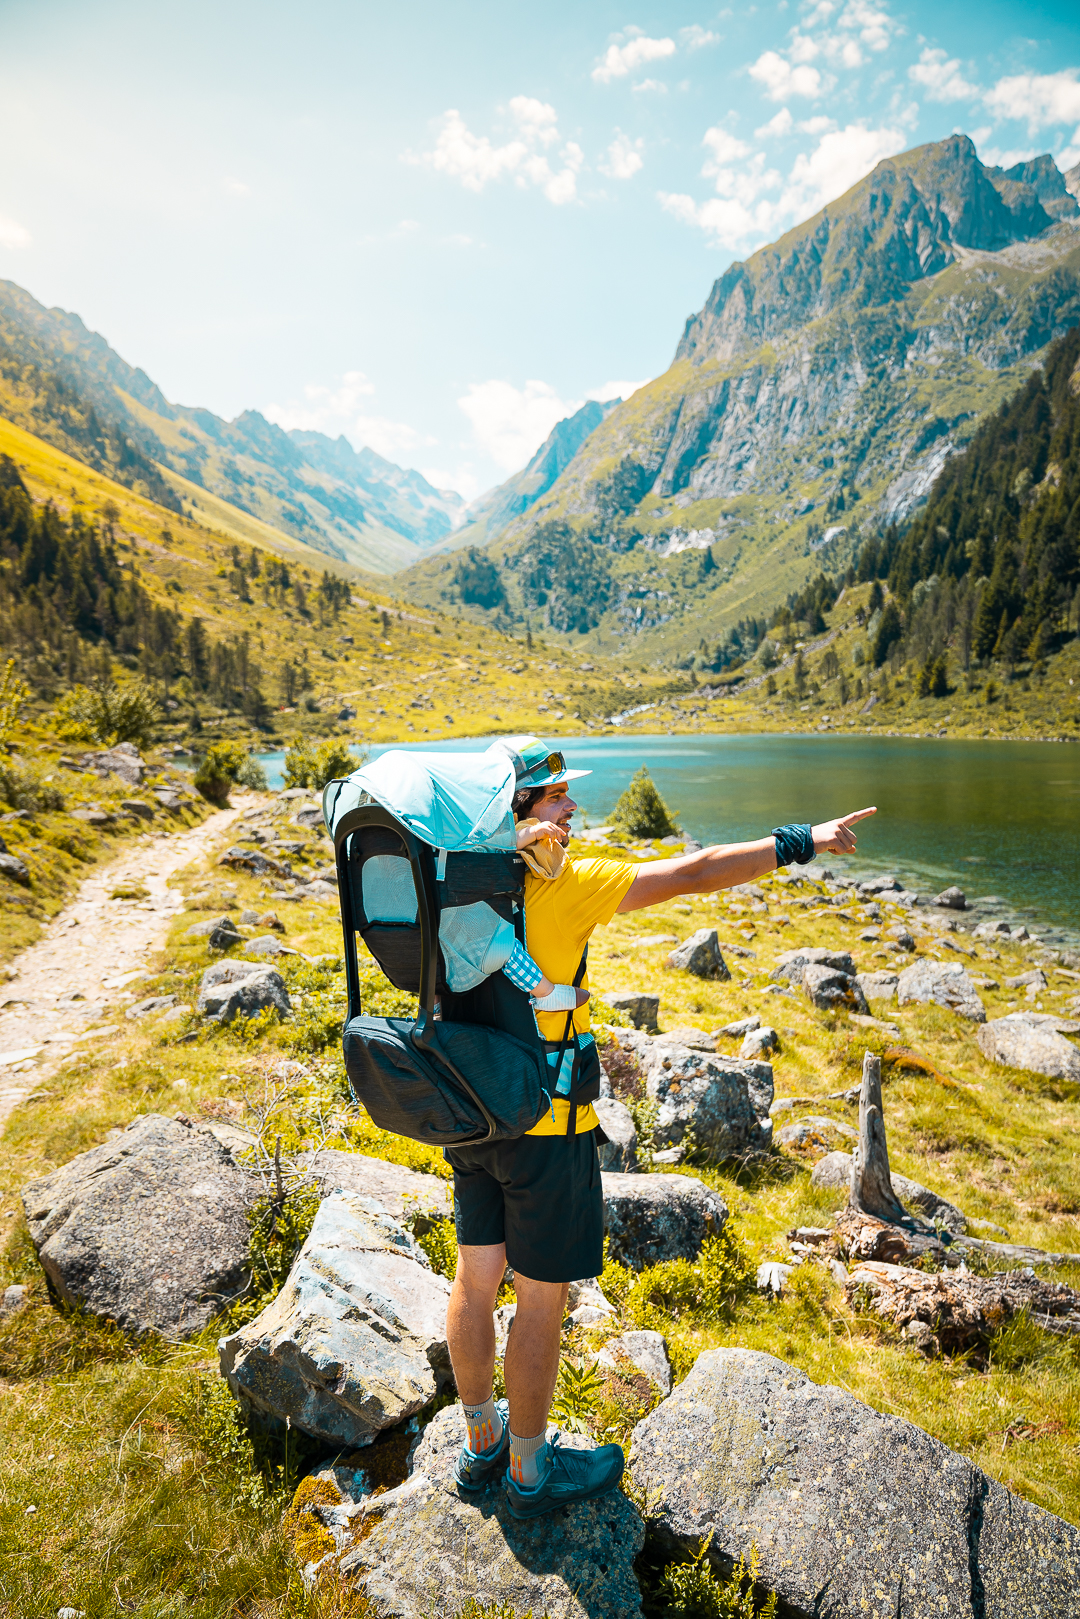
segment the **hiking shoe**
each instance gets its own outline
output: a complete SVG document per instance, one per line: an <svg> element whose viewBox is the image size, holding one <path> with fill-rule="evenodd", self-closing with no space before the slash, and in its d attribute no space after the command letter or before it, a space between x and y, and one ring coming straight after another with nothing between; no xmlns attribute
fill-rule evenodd
<svg viewBox="0 0 1080 1619"><path fill-rule="evenodd" d="M560 1435L556 1431L549 1444L550 1466L542 1481L532 1489L518 1485L508 1475L505 1481L509 1510L516 1519L527 1519L545 1514L560 1506L595 1499L608 1493L618 1485L624 1469L624 1456L620 1445L610 1444L590 1450L563 1449L559 1444Z"/></svg>
<svg viewBox="0 0 1080 1619"><path fill-rule="evenodd" d="M496 1400L495 1407L502 1419L503 1431L499 1443L478 1455L471 1451L466 1440L455 1464L453 1474L455 1481L461 1489L471 1493L479 1492L494 1478L504 1472L508 1464L510 1441L507 1399Z"/></svg>

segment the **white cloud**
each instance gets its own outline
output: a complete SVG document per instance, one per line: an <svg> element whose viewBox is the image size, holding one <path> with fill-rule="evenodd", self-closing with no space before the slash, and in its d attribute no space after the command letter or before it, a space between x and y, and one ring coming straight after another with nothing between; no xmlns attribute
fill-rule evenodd
<svg viewBox="0 0 1080 1619"><path fill-rule="evenodd" d="M872 51L879 52L887 48L892 34L898 30L898 26L884 10L871 4L866 0L853 0L845 8L839 19L839 26L858 32L860 40Z"/></svg>
<svg viewBox="0 0 1080 1619"><path fill-rule="evenodd" d="M406 152L405 161L423 164L460 181L465 188L479 193L490 182L512 176L517 186L536 186L556 206L576 199L576 178L585 158L580 146L568 140L557 155L562 167L556 170L542 149L551 147L560 140L555 108L531 97L516 96L507 105L517 133L502 145L495 145L487 136L473 135L456 109L445 112L433 149L418 156Z"/></svg>
<svg viewBox="0 0 1080 1619"><path fill-rule="evenodd" d="M227 194L239 197L246 197L251 195L251 186L233 177L227 177L222 180L222 188Z"/></svg>
<svg viewBox="0 0 1080 1619"><path fill-rule="evenodd" d="M820 135L834 130L837 126L831 118L823 115L819 115L800 122L797 127L799 132L813 136Z"/></svg>
<svg viewBox="0 0 1080 1619"><path fill-rule="evenodd" d="M601 402L605 402L616 399L626 400L651 379L647 378L635 381L627 380L614 380L606 382L596 389L589 390L587 398Z"/></svg>
<svg viewBox="0 0 1080 1619"><path fill-rule="evenodd" d="M11 249L26 249L32 245L32 238L30 232L18 222L4 215L0 215L0 247Z"/></svg>
<svg viewBox="0 0 1080 1619"><path fill-rule="evenodd" d="M755 138L760 139L782 138L789 135L794 126L794 121L789 110L785 105L767 123L755 130Z"/></svg>
<svg viewBox="0 0 1080 1619"><path fill-rule="evenodd" d="M367 445L386 458L397 461L437 442L408 425L383 416L368 414L368 401L375 392L375 386L360 370L343 373L337 385L308 384L303 388L303 398L284 405L271 404L264 407L263 415L286 431L294 429L321 432L333 438L343 433L356 448Z"/></svg>
<svg viewBox="0 0 1080 1619"><path fill-rule="evenodd" d="M822 75L818 69L806 64L794 66L774 51L765 51L749 69L750 75L761 84L771 100L780 101L796 95L813 99L821 94L823 86Z"/></svg>
<svg viewBox="0 0 1080 1619"><path fill-rule="evenodd" d="M795 159L781 204L784 213L807 217L844 193L884 158L903 150L904 133L897 129L868 127L863 123L853 123L840 130L833 130L823 136L811 154L802 153Z"/></svg>
<svg viewBox="0 0 1080 1619"><path fill-rule="evenodd" d="M679 37L685 48L689 51L693 51L720 43L723 36L704 28L697 24L693 24L680 30Z"/></svg>
<svg viewBox="0 0 1080 1619"><path fill-rule="evenodd" d="M600 83L608 83L617 78L625 77L648 62L669 58L677 52L675 42L670 38L656 39L645 36L635 31L625 44L614 43L609 45L603 57L592 71L593 81Z"/></svg>
<svg viewBox="0 0 1080 1619"><path fill-rule="evenodd" d="M599 166L603 172L616 179L628 180L643 168L643 160L640 154L644 144L641 138L634 140L618 130L615 137L608 148L605 159Z"/></svg>
<svg viewBox="0 0 1080 1619"><path fill-rule="evenodd" d="M750 240L759 239L772 228L776 217L776 205L762 199L753 209L739 198L713 198L699 204L686 194L657 193L662 207L683 223L701 228L722 248L737 250Z"/></svg>
<svg viewBox="0 0 1080 1619"><path fill-rule="evenodd" d="M998 116L1027 121L1029 134L1033 139L1039 130L1055 125L1073 124L1080 120L1080 85L1077 68L1070 68L1051 74L1025 74L1003 77L984 95L985 104Z"/></svg>
<svg viewBox="0 0 1080 1619"><path fill-rule="evenodd" d="M1038 154L1037 149L1032 147L1007 149L977 144L981 161L988 165L1009 169L1018 163L1026 161Z"/></svg>
<svg viewBox="0 0 1080 1619"><path fill-rule="evenodd" d="M919 62L909 67L908 78L923 87L931 100L946 102L973 98L979 93L978 87L968 82L961 74L959 59L948 59L945 50L926 48L920 54Z"/></svg>
<svg viewBox="0 0 1080 1619"><path fill-rule="evenodd" d="M441 490L452 490L458 493L467 504L472 502L488 485L475 474L470 464L466 463L455 470L449 470L445 468L425 466L419 469L422 475L435 488Z"/></svg>
<svg viewBox="0 0 1080 1619"><path fill-rule="evenodd" d="M631 87L633 93L644 92L653 92L663 94L668 93L668 86L663 82L652 78L648 78L635 84Z"/></svg>
<svg viewBox="0 0 1080 1619"><path fill-rule="evenodd" d="M475 439L491 460L508 474L524 467L558 421L576 412L584 401L563 401L551 385L541 380L527 380L523 389L497 379L471 384L466 395L457 402L470 421Z"/></svg>
<svg viewBox="0 0 1080 1619"><path fill-rule="evenodd" d="M1068 170L1080 162L1080 125L1073 134L1070 144L1059 153L1056 159L1057 166L1063 171Z"/></svg>

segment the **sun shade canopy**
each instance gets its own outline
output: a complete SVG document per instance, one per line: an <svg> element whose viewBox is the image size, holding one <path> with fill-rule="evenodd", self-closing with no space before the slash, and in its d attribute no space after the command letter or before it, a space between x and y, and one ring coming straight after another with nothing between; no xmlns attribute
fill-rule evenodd
<svg viewBox="0 0 1080 1619"><path fill-rule="evenodd" d="M477 754L421 752L390 750L344 779L330 782L324 790L323 807L327 829L333 837L336 824L345 813L373 800L389 811L418 837L438 849L454 852L516 849L515 826L511 807L515 789L515 773L512 759L499 747Z"/></svg>

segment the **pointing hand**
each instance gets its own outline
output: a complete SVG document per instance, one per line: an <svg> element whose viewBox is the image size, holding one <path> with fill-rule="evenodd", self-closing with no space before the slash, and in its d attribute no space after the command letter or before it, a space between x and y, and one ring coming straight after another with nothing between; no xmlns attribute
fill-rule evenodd
<svg viewBox="0 0 1080 1619"><path fill-rule="evenodd" d="M815 852L850 853L854 852L857 840L852 828L853 824L876 813L876 807L870 807L812 827L812 835Z"/></svg>

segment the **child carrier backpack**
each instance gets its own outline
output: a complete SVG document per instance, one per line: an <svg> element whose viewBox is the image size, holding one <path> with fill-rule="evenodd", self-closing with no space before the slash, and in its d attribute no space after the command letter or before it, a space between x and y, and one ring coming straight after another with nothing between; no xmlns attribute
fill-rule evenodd
<svg viewBox="0 0 1080 1619"><path fill-rule="evenodd" d="M455 1146L520 1137L538 1123L556 1095L569 1101L567 1133L574 1134L577 1106L599 1096L600 1065L592 1036L576 1033L571 1012L561 1041L544 1040L529 996L500 971L515 938L527 949L524 907L525 863L517 852L512 808L516 779L510 755L496 744L484 754L389 751L343 780L330 781L322 794L325 823L334 840L343 932L348 1004L343 1036L345 1066L354 1095L379 1127L432 1145ZM420 997L416 1019L365 1016L361 1003L357 934L391 983ZM586 949L573 982L579 984L586 968Z"/></svg>

